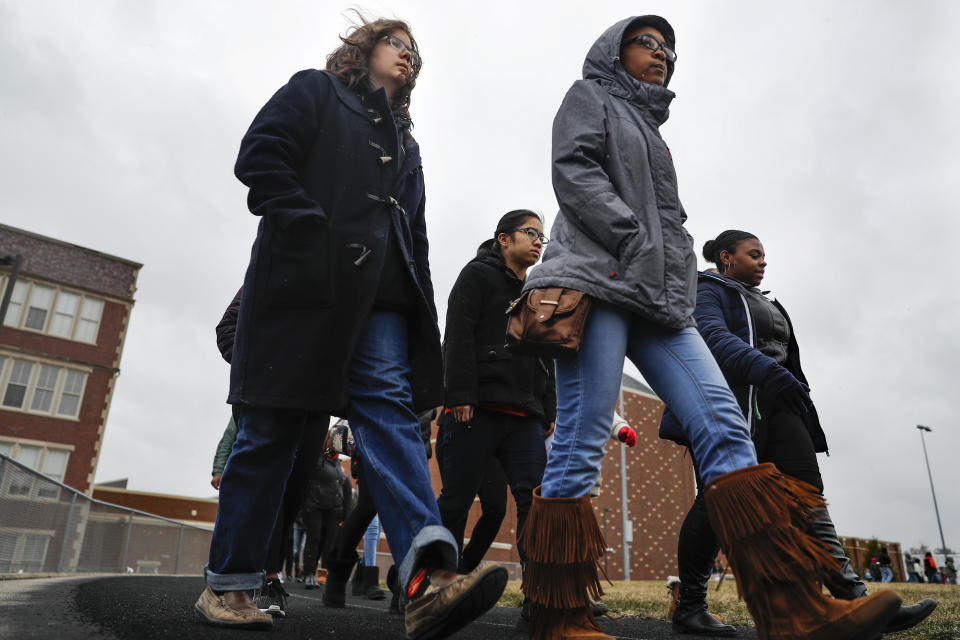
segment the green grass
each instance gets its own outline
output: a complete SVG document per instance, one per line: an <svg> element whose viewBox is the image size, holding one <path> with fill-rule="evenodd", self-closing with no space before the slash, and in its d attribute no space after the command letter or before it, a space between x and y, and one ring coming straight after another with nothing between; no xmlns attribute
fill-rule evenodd
<svg viewBox="0 0 960 640"><path fill-rule="evenodd" d="M926 597L931 597L939 602L939 606L929 618L917 627L909 631L885 636L891 640L907 639L916 640L960 640L960 586L896 583L887 585L901 596L906 604L912 604ZM666 621L669 598L664 581L623 581L605 585L603 601L610 609L611 615L618 617L635 617ZM735 582L728 580L716 591L716 583L711 582L708 603L711 612L717 615L725 622L739 626L753 625L744 603L737 598ZM519 582L510 582L499 603L502 606L520 607L522 599Z"/></svg>

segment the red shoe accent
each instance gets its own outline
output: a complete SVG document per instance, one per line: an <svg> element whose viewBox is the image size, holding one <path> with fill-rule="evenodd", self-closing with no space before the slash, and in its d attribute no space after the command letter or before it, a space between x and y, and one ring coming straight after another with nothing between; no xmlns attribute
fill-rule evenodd
<svg viewBox="0 0 960 640"><path fill-rule="evenodd" d="M425 569L421 569L414 575L409 584L407 590L407 595L408 599L412 599L421 594L420 591L424 590L429 582L426 571ZM426 579L426 584L423 583Z"/></svg>

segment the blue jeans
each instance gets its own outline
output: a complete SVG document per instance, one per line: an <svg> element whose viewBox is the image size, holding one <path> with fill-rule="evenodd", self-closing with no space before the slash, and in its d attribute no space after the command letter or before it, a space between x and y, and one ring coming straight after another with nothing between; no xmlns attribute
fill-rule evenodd
<svg viewBox="0 0 960 640"><path fill-rule="evenodd" d="M748 425L714 358L695 328L673 330L648 322L612 305L595 302L588 321L580 352L576 357L557 359L558 412L553 445L548 458L541 491L542 497L579 497L588 495L598 476L618 397L624 356L630 358L656 393L677 416L685 430L705 484L727 472L758 464Z"/></svg>
<svg viewBox="0 0 960 640"><path fill-rule="evenodd" d="M364 535L364 539L363 562L364 566L376 566L376 556L380 533L380 524L378 516L375 514Z"/></svg>
<svg viewBox="0 0 960 640"><path fill-rule="evenodd" d="M271 408L243 406L239 408L238 435L222 475L216 524L212 535L208 565L205 569L206 583L216 591L250 590L261 588L270 538L278 515L298 444L304 429L317 413ZM327 429L325 424L310 424L310 428Z"/></svg>
<svg viewBox="0 0 960 640"><path fill-rule="evenodd" d="M457 571L457 546L451 533L441 526L417 419L413 409L407 346L407 320L402 314L374 310L367 318L348 368L350 404L348 419L366 468L366 477L402 581L406 585L425 551L431 549L431 568ZM261 587L267 546L304 424L313 416L312 412L243 406L238 424L238 437L221 479L220 502L205 575L208 586L217 591L251 590Z"/></svg>
<svg viewBox="0 0 960 640"><path fill-rule="evenodd" d="M418 419L413 407L408 354L408 325L406 317L399 313L374 310L369 316L354 352L348 373L348 388L351 404L347 416L363 462L366 480L398 571L401 585L407 585L425 550L431 550L431 568L456 571L458 564L458 549L452 534L442 525L433 490Z"/></svg>

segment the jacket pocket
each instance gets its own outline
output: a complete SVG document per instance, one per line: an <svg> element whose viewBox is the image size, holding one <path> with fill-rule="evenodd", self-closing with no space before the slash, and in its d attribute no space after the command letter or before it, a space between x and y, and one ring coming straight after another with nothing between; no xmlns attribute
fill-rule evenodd
<svg viewBox="0 0 960 640"><path fill-rule="evenodd" d="M264 300L268 306L283 307L313 307L330 305L333 301L333 289L331 278L330 230L326 221L315 214L274 214L269 219L269 241L266 247L269 259Z"/></svg>
<svg viewBox="0 0 960 640"><path fill-rule="evenodd" d="M477 377L478 381L505 380L507 374L511 372L511 366L512 354L507 350L503 344L490 344L477 347L476 355L477 367Z"/></svg>

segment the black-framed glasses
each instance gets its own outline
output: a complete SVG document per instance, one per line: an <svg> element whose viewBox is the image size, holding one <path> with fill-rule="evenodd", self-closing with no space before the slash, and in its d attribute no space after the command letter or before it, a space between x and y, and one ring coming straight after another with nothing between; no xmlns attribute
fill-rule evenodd
<svg viewBox="0 0 960 640"><path fill-rule="evenodd" d="M414 66L418 66L420 63L420 57L418 53L409 47L399 38L393 35L386 35L381 38L387 41L388 44L402 53L405 52L409 53L411 57L411 62Z"/></svg>
<svg viewBox="0 0 960 640"><path fill-rule="evenodd" d="M677 58L677 54L670 48L649 34L642 34L626 41L624 45L634 44L638 44L643 46L654 52L662 50L666 58L670 62L675 62Z"/></svg>
<svg viewBox="0 0 960 640"><path fill-rule="evenodd" d="M523 232L533 241L539 240L542 245L549 243L549 238L535 228L532 227L514 228L514 232Z"/></svg>

